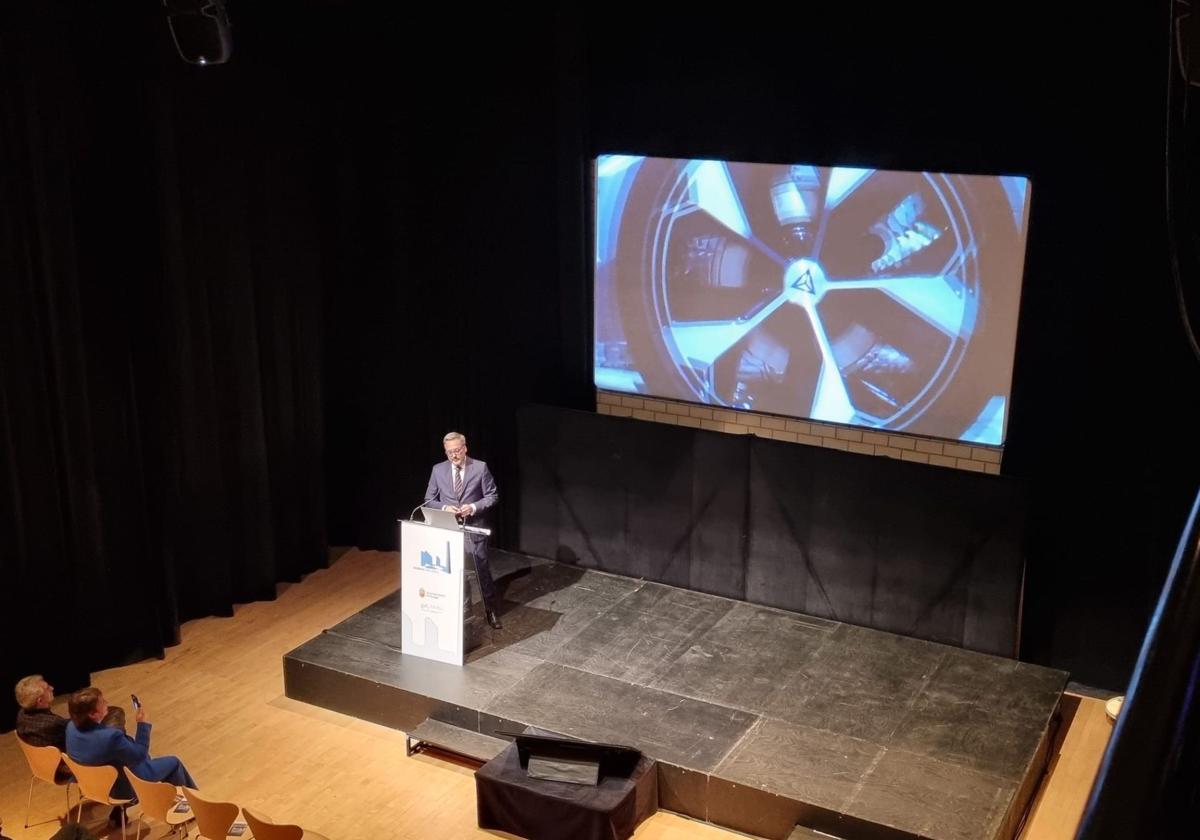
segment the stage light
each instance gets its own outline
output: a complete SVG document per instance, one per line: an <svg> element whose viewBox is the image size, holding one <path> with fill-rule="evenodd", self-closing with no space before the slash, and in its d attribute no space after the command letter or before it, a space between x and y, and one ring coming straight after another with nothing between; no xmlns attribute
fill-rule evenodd
<svg viewBox="0 0 1200 840"><path fill-rule="evenodd" d="M230 21L223 0L162 0L167 11L168 25L176 48L181 58L188 63L204 66L227 63L232 53L232 38Z"/></svg>

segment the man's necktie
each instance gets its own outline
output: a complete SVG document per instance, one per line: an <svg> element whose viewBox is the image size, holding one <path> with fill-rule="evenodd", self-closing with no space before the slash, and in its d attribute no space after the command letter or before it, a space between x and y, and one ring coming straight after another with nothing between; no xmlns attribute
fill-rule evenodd
<svg viewBox="0 0 1200 840"><path fill-rule="evenodd" d="M462 473L462 467L455 465L454 484L454 489L456 500L461 500L463 486Z"/></svg>

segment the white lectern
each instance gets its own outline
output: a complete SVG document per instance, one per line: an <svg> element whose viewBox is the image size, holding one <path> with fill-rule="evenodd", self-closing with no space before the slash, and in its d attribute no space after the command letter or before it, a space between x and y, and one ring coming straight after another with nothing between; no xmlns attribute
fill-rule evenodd
<svg viewBox="0 0 1200 840"><path fill-rule="evenodd" d="M467 561L464 549L464 534L460 527L451 528L404 520L400 524L402 653L462 666L464 654L464 568Z"/></svg>

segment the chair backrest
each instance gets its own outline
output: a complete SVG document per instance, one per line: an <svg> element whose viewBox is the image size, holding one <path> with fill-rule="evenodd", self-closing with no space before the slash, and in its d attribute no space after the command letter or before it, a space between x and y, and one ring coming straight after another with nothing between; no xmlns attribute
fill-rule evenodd
<svg viewBox="0 0 1200 840"><path fill-rule="evenodd" d="M102 765L96 766L80 764L64 754L63 759L75 777L82 795L91 800L109 804L120 804L130 801L122 799L114 799L111 795L111 790L117 779L117 769L109 765Z"/></svg>
<svg viewBox="0 0 1200 840"><path fill-rule="evenodd" d="M33 775L41 780L57 784L56 778L56 772L62 759L62 753L58 748L51 746L36 747L29 744L17 737L18 744L24 754Z"/></svg>
<svg viewBox="0 0 1200 840"><path fill-rule="evenodd" d="M239 807L234 803L204 800L195 789L185 788L185 794L194 814L199 831L199 837L209 840L225 840L229 829L235 821L239 812Z"/></svg>
<svg viewBox="0 0 1200 840"><path fill-rule="evenodd" d="M242 813L254 836L254 840L302 840L304 833L303 829L297 825L287 824L277 824L266 821L243 808Z"/></svg>
<svg viewBox="0 0 1200 840"><path fill-rule="evenodd" d="M137 798L145 814L161 822L167 822L167 817L177 804L175 786L169 783L143 780L125 766L124 773L132 785Z"/></svg>

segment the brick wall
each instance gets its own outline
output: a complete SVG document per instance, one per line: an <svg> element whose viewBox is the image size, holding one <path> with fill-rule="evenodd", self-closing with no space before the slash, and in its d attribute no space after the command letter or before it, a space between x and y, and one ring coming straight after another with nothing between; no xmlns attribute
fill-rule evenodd
<svg viewBox="0 0 1200 840"><path fill-rule="evenodd" d="M786 419L772 415L735 411L652 398L597 391L597 409L598 413L735 434L751 434L802 445L819 446L870 455L893 458L998 475L1003 447L980 446L815 422Z"/></svg>

